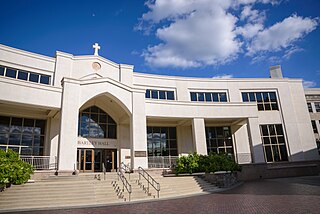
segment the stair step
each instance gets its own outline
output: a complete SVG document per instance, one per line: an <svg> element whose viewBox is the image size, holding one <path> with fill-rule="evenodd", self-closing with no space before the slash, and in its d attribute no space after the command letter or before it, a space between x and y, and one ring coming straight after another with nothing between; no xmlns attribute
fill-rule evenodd
<svg viewBox="0 0 320 214"><path fill-rule="evenodd" d="M80 174L76 176L52 176L47 179L22 185L14 185L10 188L0 194L0 210L11 210L23 208L59 207L66 206L86 205L105 204L111 203L128 201L129 196L125 188L122 193L124 197L119 199L112 184L114 182L122 189L122 182L118 180L117 173L110 174L106 174L106 181L102 173L100 175L101 181L93 178L99 174L91 174ZM217 188L205 181L193 176L181 177L163 177L156 173L153 178L160 183L160 198L194 194L197 193L214 191ZM157 197L157 192L150 184L149 189L149 196L136 181L139 179L138 173L132 173L129 180L129 174L125 174L126 179L128 180L132 188L131 201L146 200L152 200ZM140 181L146 188L149 185L143 177Z"/></svg>

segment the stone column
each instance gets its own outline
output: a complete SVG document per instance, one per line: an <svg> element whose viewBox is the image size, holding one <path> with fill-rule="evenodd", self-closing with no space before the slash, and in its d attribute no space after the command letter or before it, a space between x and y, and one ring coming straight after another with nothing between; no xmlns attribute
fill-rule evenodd
<svg viewBox="0 0 320 214"><path fill-rule="evenodd" d="M253 163L262 163L266 162L264 156L263 144L262 143L260 131L258 118L248 118L248 134L249 138L252 148L251 150L253 158Z"/></svg>
<svg viewBox="0 0 320 214"><path fill-rule="evenodd" d="M141 92L133 92L132 95L132 112L130 126L131 149L131 165L132 169L136 169L140 166L145 169L148 168L147 152L146 129L146 123L145 100L145 92L143 91Z"/></svg>
<svg viewBox="0 0 320 214"><path fill-rule="evenodd" d="M243 164L252 163L252 154L251 150L250 145L248 134L247 122L245 120L242 124L242 122L238 124L234 125L231 126L231 130L234 136L233 140L234 140L235 149L233 150L237 153L235 155L239 164Z"/></svg>
<svg viewBox="0 0 320 214"><path fill-rule="evenodd" d="M62 96L61 111L60 131L59 140L58 165L59 172L73 172L76 168L76 157L77 147L78 125L79 105L80 89L80 85L78 81L68 78L64 78L62 81L63 92Z"/></svg>
<svg viewBox="0 0 320 214"><path fill-rule="evenodd" d="M206 134L205 136L205 123L203 118L193 118L192 122L193 140L195 148L195 150L198 154L207 155Z"/></svg>

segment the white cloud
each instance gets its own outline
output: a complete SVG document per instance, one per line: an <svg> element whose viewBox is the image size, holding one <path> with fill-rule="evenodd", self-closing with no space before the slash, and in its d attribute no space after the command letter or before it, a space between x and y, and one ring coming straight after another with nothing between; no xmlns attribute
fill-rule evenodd
<svg viewBox="0 0 320 214"><path fill-rule="evenodd" d="M271 52L283 51L284 58L289 59L292 54L302 51L294 43L302 38L316 28L318 24L318 19L306 18L295 15L286 18L281 22L275 24L268 27L264 26L266 18L266 11L257 8L256 4L279 4L282 0L180 0L149 0L145 3L149 10L141 18L135 29L140 30L149 35L154 33L160 42L149 46L144 50L142 54L147 64L157 67L176 67L185 68L216 65L221 65L233 61L246 50L246 56L252 57L255 60L264 58L269 61L271 58L265 54Z"/></svg>
<svg viewBox="0 0 320 214"><path fill-rule="evenodd" d="M303 80L303 87L306 88L311 88L316 86L316 82L313 81L309 81Z"/></svg>
<svg viewBox="0 0 320 214"><path fill-rule="evenodd" d="M132 50L131 53L133 55L141 55L141 53L140 52L136 50Z"/></svg>
<svg viewBox="0 0 320 214"><path fill-rule="evenodd" d="M241 35L246 39L250 39L257 35L259 31L263 30L263 25L259 23L254 24L248 23L250 24L247 24L242 27L238 27L236 30L237 33Z"/></svg>
<svg viewBox="0 0 320 214"><path fill-rule="evenodd" d="M266 18L266 14L265 11L260 11L253 9L252 10L252 5L246 5L248 6L244 6L242 11L240 15L240 20L246 20L251 23L263 23Z"/></svg>
<svg viewBox="0 0 320 214"><path fill-rule="evenodd" d="M233 78L233 75L231 74L220 74L222 75L218 75L211 77L214 79L224 79Z"/></svg>
<svg viewBox="0 0 320 214"><path fill-rule="evenodd" d="M164 26L156 30L156 36L164 42L157 45L148 47L143 55L147 63L154 66L164 67L167 66L187 68L188 67L195 67L209 65L223 64L235 58L240 49L241 44L236 38L236 34L234 30L235 24L237 20L234 16L226 12L224 7L227 3L220 3L200 4L199 2L212 2L207 0L198 0L197 2L193 1L193 7L189 7L190 3L186 4L178 11L176 15L180 15L188 13L188 15L183 17L173 16L171 12L167 11L161 15L157 12L154 17L155 22L165 17L174 17L175 21L168 26ZM173 1L172 9L180 5L181 1ZM147 17L151 19L151 13L147 13ZM163 2L159 0L155 2Z"/></svg>
<svg viewBox="0 0 320 214"><path fill-rule="evenodd" d="M248 55L252 55L260 51L279 51L290 46L295 41L302 38L307 34L316 29L318 23L316 19L306 18L300 17L296 15L292 15L281 22L277 23L270 27L258 33L251 43L249 44L248 48Z"/></svg>
<svg viewBox="0 0 320 214"><path fill-rule="evenodd" d="M288 59L290 59L293 54L304 51L304 50L303 48L295 47L296 46L289 48L291 49L286 50L284 55L283 58Z"/></svg>

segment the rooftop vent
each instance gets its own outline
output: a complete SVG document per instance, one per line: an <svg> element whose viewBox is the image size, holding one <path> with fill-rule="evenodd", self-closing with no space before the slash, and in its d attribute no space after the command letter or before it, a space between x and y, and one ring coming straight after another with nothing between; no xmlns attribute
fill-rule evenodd
<svg viewBox="0 0 320 214"><path fill-rule="evenodd" d="M283 78L281 67L280 65L275 65L277 66L271 66L270 69L270 78Z"/></svg>

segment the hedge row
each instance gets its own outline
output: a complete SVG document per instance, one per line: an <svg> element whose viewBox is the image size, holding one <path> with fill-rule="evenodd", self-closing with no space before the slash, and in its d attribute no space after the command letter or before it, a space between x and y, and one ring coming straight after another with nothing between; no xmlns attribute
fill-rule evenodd
<svg viewBox="0 0 320 214"><path fill-rule="evenodd" d="M190 154L187 156L183 156L178 159L175 168L175 173L177 174L186 173L207 172L207 173L211 172L222 171L240 171L241 167L230 157L224 154L219 154L211 153L208 155L199 155L195 153L194 154Z"/></svg>

